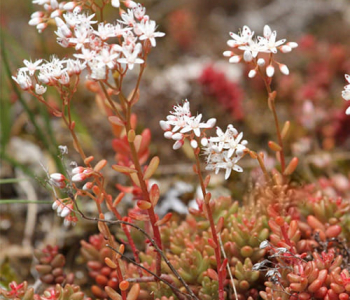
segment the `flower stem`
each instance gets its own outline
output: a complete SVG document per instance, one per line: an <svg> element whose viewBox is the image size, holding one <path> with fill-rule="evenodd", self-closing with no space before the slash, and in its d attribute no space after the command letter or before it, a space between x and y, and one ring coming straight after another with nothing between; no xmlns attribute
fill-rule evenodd
<svg viewBox="0 0 350 300"><path fill-rule="evenodd" d="M196 161L197 172L199 179L201 188L203 195L204 203L207 213L208 218L210 225L211 230L213 239L216 246L214 249L216 261L217 263L217 268L219 288L219 300L223 300L224 298L224 283L223 285L224 278L222 277L221 264L221 256L220 245L217 234L213 218L212 210L211 209L207 195L206 189L201 171L200 170L200 166L199 153L198 148L194 149L194 153Z"/></svg>

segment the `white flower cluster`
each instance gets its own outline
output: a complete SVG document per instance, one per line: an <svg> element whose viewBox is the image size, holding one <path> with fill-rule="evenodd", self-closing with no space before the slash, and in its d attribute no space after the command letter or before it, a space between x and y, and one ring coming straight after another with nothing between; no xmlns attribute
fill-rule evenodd
<svg viewBox="0 0 350 300"><path fill-rule="evenodd" d="M19 69L16 76L12 76L13 80L17 82L20 87L24 90L29 90L33 89L37 95L41 95L45 93L47 89L44 85L54 86L55 85L69 85L72 76L80 74L82 70L86 67L86 63L81 61L77 59L68 59L60 60L56 57L52 56L50 61L45 61L45 62L41 59L34 62L26 60L24 60L25 67Z"/></svg>
<svg viewBox="0 0 350 300"><path fill-rule="evenodd" d="M197 138L201 138L201 143L203 146L207 145L208 141L204 134L203 130L214 127L216 122L215 118L210 119L206 122L201 122L202 114L197 115L196 117L192 116L190 109L190 104L186 99L182 105L178 105L173 107L174 111L169 114L166 121L160 121L161 128L165 131L164 136L165 138L175 140L173 147L174 150L181 148L184 143L185 139L188 138L192 147L196 149L198 146Z"/></svg>
<svg viewBox="0 0 350 300"><path fill-rule="evenodd" d="M97 23L94 19L94 14L88 15L83 12L81 6L77 6L75 2L59 3L55 0L34 0L33 3L43 5L47 11L53 10L50 15L43 18L45 12L37 12L33 14L29 24L34 25L47 24L48 20L54 18L57 26L56 34L58 43L62 46L74 48L77 52L74 56L77 60L61 60L54 58L49 62L42 64L42 59L35 62L24 61L25 67L20 69L17 76L12 78L25 90L34 89L34 83L38 85L35 89L38 94L44 93L46 89L38 83L50 85L69 84L70 73L79 74L83 68L88 68L90 79L99 80L106 80L111 70L123 74L129 69L133 69L135 64L140 64L144 63L143 55L149 51L151 46L156 46L156 37L161 37L166 34L156 31L156 23L149 18L144 7L132 1L123 1L131 8L121 14L121 19L115 24L100 22L95 29L93 25ZM112 1L112 5L119 7L119 1ZM33 75L39 81L33 83L32 78ZM114 39L114 43L108 43L108 39ZM34 71L39 71L39 76L35 76Z"/></svg>
<svg viewBox="0 0 350 300"><path fill-rule="evenodd" d="M342 96L346 101L350 100L350 75L348 74L346 74L345 77L348 83L344 88L344 90L342 92ZM349 106L346 111L346 114L349 115L350 115L350 106Z"/></svg>
<svg viewBox="0 0 350 300"><path fill-rule="evenodd" d="M243 54L238 54L232 51L226 51L223 53L225 57L230 57L229 62L232 63L239 63L242 59L246 62L254 64L254 69L251 70L248 75L251 78L255 77L260 67L264 67L266 63L264 58L258 56L262 53L267 53L271 54L266 69L266 75L269 77L273 77L275 70L273 64L277 64L280 70L283 74L288 75L289 71L288 67L284 64L278 62L273 58L273 54L276 54L279 50L283 53L291 52L293 48L297 48L298 44L294 42L288 42L284 39L276 41L277 34L276 31L272 31L268 25L265 25L263 32L263 37L259 36L255 39L253 39L254 33L248 26L244 26L240 34L236 34L230 31L230 36L234 39L228 40L227 44L231 47L243 51Z"/></svg>
<svg viewBox="0 0 350 300"><path fill-rule="evenodd" d="M243 133L239 133L232 125L228 125L227 129L224 133L218 126L216 132L217 136L213 137L207 138L204 131L209 128L213 128L216 122L215 118L210 119L206 122L200 123L202 116L200 113L196 118L191 115L189 102L186 99L182 105L174 106L174 111L167 116L167 121L160 121L161 128L165 131L164 136L166 138L175 140L173 147L174 150L181 148L186 138L190 140L191 145L194 149L198 148L198 144L197 140L200 139L201 146L204 146L204 153L207 157L207 163L206 170L215 170L216 175L220 169L226 169L225 178L227 180L233 170L241 173L244 170L236 164L244 155L244 151L246 150L247 140L242 140L243 136Z"/></svg>
<svg viewBox="0 0 350 300"><path fill-rule="evenodd" d="M244 151L248 142L246 140L242 140L243 136L243 132L239 133L230 123L224 133L218 126L216 131L217 137L210 137L208 141L208 146L204 148L204 152L207 157L207 163L206 170L215 170L216 175L220 169L225 169L225 179L228 179L230 175L232 170L239 172L243 172L243 169L236 163L244 156Z"/></svg>

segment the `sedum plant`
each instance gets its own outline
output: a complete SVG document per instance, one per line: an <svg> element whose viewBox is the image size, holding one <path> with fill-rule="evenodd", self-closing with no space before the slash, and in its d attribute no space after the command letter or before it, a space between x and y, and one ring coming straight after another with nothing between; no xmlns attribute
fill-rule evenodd
<svg viewBox="0 0 350 300"><path fill-rule="evenodd" d="M292 176L298 165L299 157L287 158L285 139L291 129L289 120L281 127L276 108L277 92L271 87L277 66L283 75L289 75L289 68L277 60L277 52L287 53L298 47L297 43L277 39L277 33L267 25L263 28L263 36L254 37L254 32L246 25L238 34L230 32L231 39L227 43L231 50L224 52L230 63L243 63L249 66L248 78L260 77L266 88L266 106L271 113L276 132L276 141L270 140L267 147L275 153L279 166L271 171L267 166L264 153L250 149L237 125L228 124L226 129L214 128L217 120L200 114L192 115L188 99L176 104L168 116L159 122L165 138L173 141L172 149L177 150L188 144L194 157L193 172L198 178L200 191L196 197L196 208L191 208L183 221L173 221L171 213L159 216L156 209L160 196L160 186L151 179L160 164L159 157L150 155L151 131L147 129L139 131L133 106L142 99L140 85L150 53L164 33L158 31L156 23L146 13L145 7L133 1L81 1L33 0L42 9L32 14L29 25L35 26L40 33L53 25L58 44L73 51L71 56L62 59L54 55L50 58L33 61L24 60L24 64L13 77L21 89L36 98L54 116L61 119L70 133L74 149L80 156L80 163L72 163L64 175L50 170L47 181L53 192L53 208L68 227L84 219L96 223L99 233L81 241L81 255L92 283L87 289L75 284L74 276L64 272L65 258L56 245L36 251L38 279L43 285L41 289L32 287L25 281L21 283L11 282L8 288L0 288L2 298L28 300L65 299L78 300L88 298L120 300L153 299L234 299L238 300L273 299L301 299L349 300L350 295L349 200L327 197L320 188L310 185L298 186L293 183ZM89 92L95 93L115 137L112 146L115 152L115 162L111 165L104 159L96 161L93 155L86 152L76 132L72 109L76 95L83 79ZM251 159L260 167L263 176L241 204L225 196L215 198L210 190L211 172L217 174L223 170L226 181L234 172L242 173L241 161ZM104 171L108 168L123 175L128 179L117 185L119 193L114 194L107 189ZM121 17L111 23L104 19L104 13L110 5ZM55 90L60 96L60 105L54 105L45 97L48 89ZM138 74L130 93L126 93L125 78L131 72ZM87 200L96 206L96 213L92 215L84 210ZM125 212L122 205L127 195L132 199L132 207ZM349 100L349 84L342 93L344 100ZM67 147L60 146L61 155L67 157Z"/></svg>

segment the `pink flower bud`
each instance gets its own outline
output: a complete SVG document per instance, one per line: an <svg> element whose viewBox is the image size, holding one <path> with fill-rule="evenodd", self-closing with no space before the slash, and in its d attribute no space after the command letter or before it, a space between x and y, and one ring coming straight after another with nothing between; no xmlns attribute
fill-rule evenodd
<svg viewBox="0 0 350 300"><path fill-rule="evenodd" d="M173 148L175 150L179 149L183 146L184 142L184 140L179 140L174 143Z"/></svg>
<svg viewBox="0 0 350 300"><path fill-rule="evenodd" d="M173 133L171 131L168 131L164 132L164 137L168 139L172 139L172 137Z"/></svg>
<svg viewBox="0 0 350 300"><path fill-rule="evenodd" d="M87 182L86 185L85 183L82 189L85 190L90 190L92 188L93 184L91 182Z"/></svg>
<svg viewBox="0 0 350 300"><path fill-rule="evenodd" d="M266 69L266 73L268 77L272 77L274 74L275 70L273 66L271 65L269 65Z"/></svg>
<svg viewBox="0 0 350 300"><path fill-rule="evenodd" d="M53 181L58 182L62 182L66 180L65 176L59 173L53 173L49 175L51 176L50 177Z"/></svg>
<svg viewBox="0 0 350 300"><path fill-rule="evenodd" d="M216 122L216 118L212 118L210 119L205 123L211 128L213 128L215 126Z"/></svg>
<svg viewBox="0 0 350 300"><path fill-rule="evenodd" d="M42 22L42 18L38 17L37 18L33 18L27 23L31 26L35 26Z"/></svg>
<svg viewBox="0 0 350 300"><path fill-rule="evenodd" d="M84 173L82 172L86 169L84 167L80 166L73 168L72 171L73 174L77 174Z"/></svg>
<svg viewBox="0 0 350 300"><path fill-rule="evenodd" d="M293 51L292 50L292 48L291 47L287 45L284 45L280 47L281 52L286 53Z"/></svg>
<svg viewBox="0 0 350 300"><path fill-rule="evenodd" d="M42 31L43 30L48 26L47 23L41 23L37 25L36 26L37 30Z"/></svg>
<svg viewBox="0 0 350 300"><path fill-rule="evenodd" d="M72 1L70 2L68 2L63 5L63 9L66 10L70 11L73 10L76 5L76 3Z"/></svg>
<svg viewBox="0 0 350 300"><path fill-rule="evenodd" d="M231 51L224 51L223 54L223 56L228 57L230 57L234 55L235 54Z"/></svg>
<svg viewBox="0 0 350 300"><path fill-rule="evenodd" d="M62 209L62 213L61 211L60 216L64 218L69 215L71 211L69 207L68 209L68 206L66 206Z"/></svg>
<svg viewBox="0 0 350 300"><path fill-rule="evenodd" d="M51 13L50 18L55 18L61 15L61 11L58 9L57 9Z"/></svg>
<svg viewBox="0 0 350 300"><path fill-rule="evenodd" d="M72 177L72 181L75 182L80 182L86 179L87 178L86 174L82 173L78 173L80 174L76 174Z"/></svg>
<svg viewBox="0 0 350 300"><path fill-rule="evenodd" d="M288 42L286 45L292 48L294 48L298 47L298 44L295 42Z"/></svg>
<svg viewBox="0 0 350 300"><path fill-rule="evenodd" d="M57 199L52 205L52 209L55 210L59 207L60 203Z"/></svg>
<svg viewBox="0 0 350 300"><path fill-rule="evenodd" d="M175 140L182 140L183 138L183 134L181 133L176 133L172 135L172 139Z"/></svg>
<svg viewBox="0 0 350 300"><path fill-rule="evenodd" d="M30 17L31 19L43 17L42 16L45 14L41 11L37 11L33 13L33 15L32 13Z"/></svg>
<svg viewBox="0 0 350 300"><path fill-rule="evenodd" d="M238 55L234 55L236 56L232 56L229 60L230 63L239 63L241 61L242 57Z"/></svg>
<svg viewBox="0 0 350 300"><path fill-rule="evenodd" d="M280 64L279 66L281 73L285 75L289 75L289 71L288 67L284 64Z"/></svg>
<svg viewBox="0 0 350 300"><path fill-rule="evenodd" d="M162 130L167 131L171 130L171 126L165 121L162 120L158 123L160 123L160 128L161 126Z"/></svg>

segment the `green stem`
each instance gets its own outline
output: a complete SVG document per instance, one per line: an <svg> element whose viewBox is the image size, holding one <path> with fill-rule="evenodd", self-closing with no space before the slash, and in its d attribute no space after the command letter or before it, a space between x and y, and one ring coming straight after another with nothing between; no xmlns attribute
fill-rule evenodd
<svg viewBox="0 0 350 300"><path fill-rule="evenodd" d="M52 201L37 201L31 200L13 199L0 199L0 205L3 204L52 204Z"/></svg>

